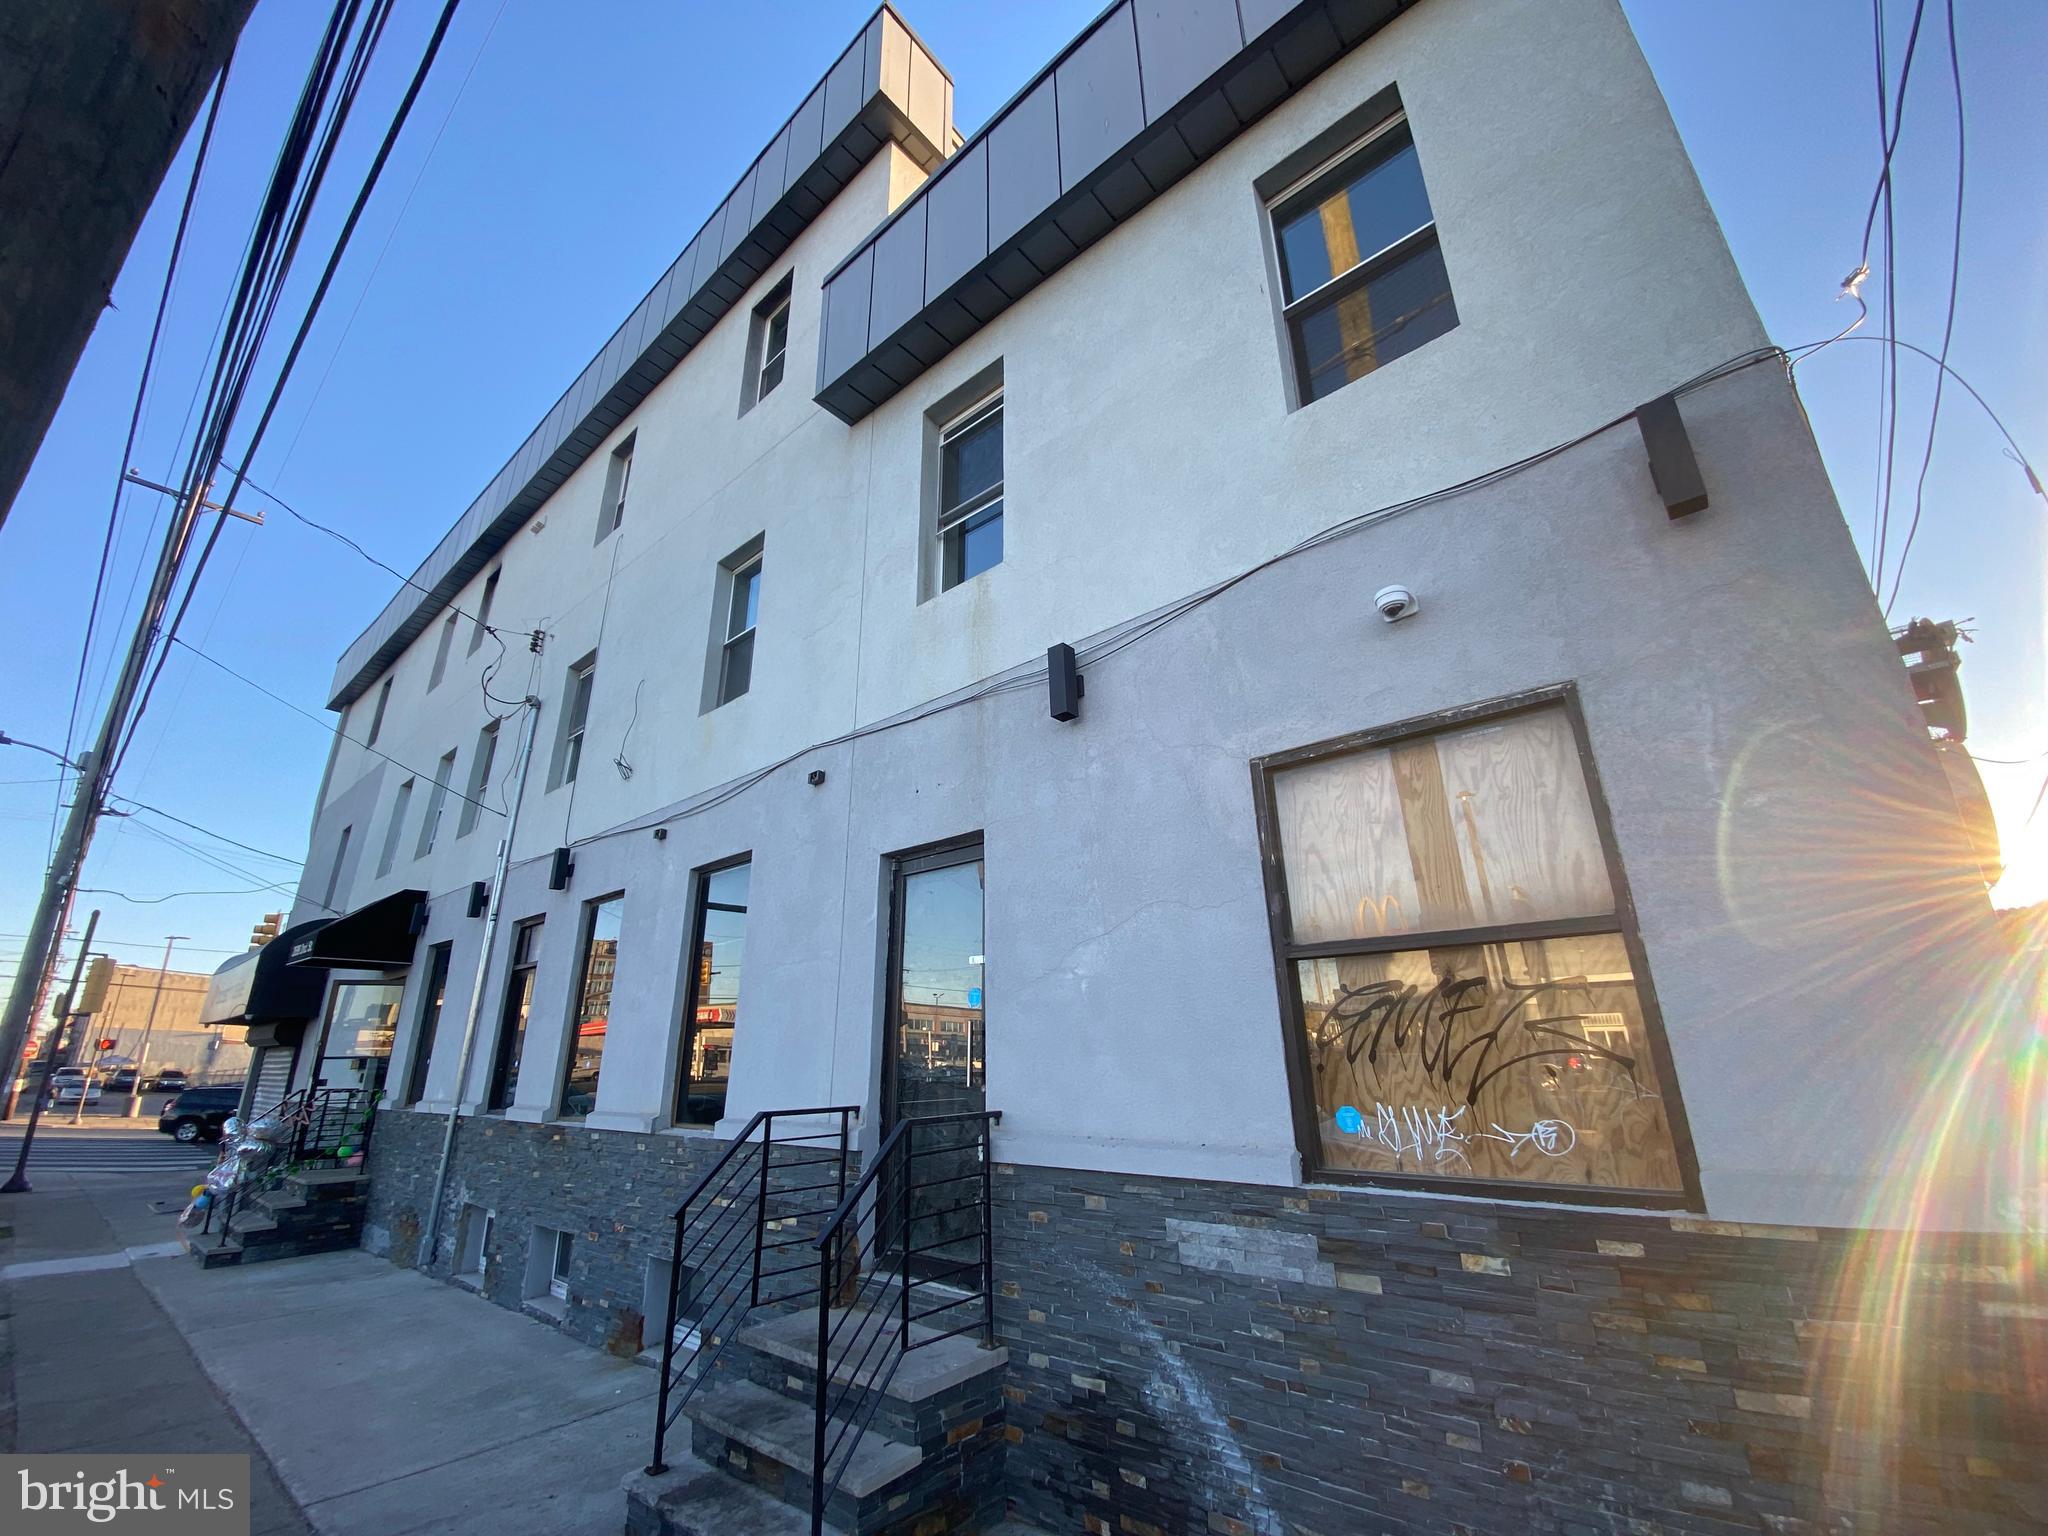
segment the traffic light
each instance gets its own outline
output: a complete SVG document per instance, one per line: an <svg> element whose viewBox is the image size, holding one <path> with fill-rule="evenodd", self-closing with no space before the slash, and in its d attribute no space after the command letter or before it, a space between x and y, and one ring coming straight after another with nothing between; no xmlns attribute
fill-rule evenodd
<svg viewBox="0 0 2048 1536"><path fill-rule="evenodd" d="M1914 619L1895 637L1899 654L1904 657L1912 686L1927 726L1945 739L1959 743L1966 739L1967 717L1959 677L1960 659L1955 650L1959 631L1954 623Z"/></svg>
<svg viewBox="0 0 2048 1536"><path fill-rule="evenodd" d="M284 918L283 912L266 913L253 930L250 943L252 948L261 948L277 937L281 931Z"/></svg>
<svg viewBox="0 0 2048 1536"><path fill-rule="evenodd" d="M102 1038L97 1041L98 1050L103 1053L111 1051L115 1048L116 1040L112 1038Z"/></svg>

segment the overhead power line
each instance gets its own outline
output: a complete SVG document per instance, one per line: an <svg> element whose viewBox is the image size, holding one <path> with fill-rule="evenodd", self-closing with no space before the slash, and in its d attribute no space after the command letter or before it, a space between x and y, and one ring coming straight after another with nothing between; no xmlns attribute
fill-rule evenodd
<svg viewBox="0 0 2048 1536"><path fill-rule="evenodd" d="M1967 159L1963 93L1956 36L1954 0L1946 0L1947 39L1956 123L1956 163L1950 282L1947 296L1945 321L1923 455L1915 486L1913 510L1884 609L1887 620L1897 600L1905 569L1922 518L1925 490L1935 444L1947 374L1947 361L1956 323L1962 250L1965 182Z"/></svg>
<svg viewBox="0 0 2048 1536"><path fill-rule="evenodd" d="M136 624L61 834L56 840L22 953L24 976L48 977L55 937L91 844L95 824L150 701L224 522L217 518L194 562L186 557L287 284L287 278L347 120L396 0L335 0L283 137L244 258L177 500ZM354 230L446 35L460 0L447 0L328 254L241 458L245 466L254 459ZM37 987L17 987L0 1015L0 1062L18 1061ZM240 475L219 505L233 507Z"/></svg>

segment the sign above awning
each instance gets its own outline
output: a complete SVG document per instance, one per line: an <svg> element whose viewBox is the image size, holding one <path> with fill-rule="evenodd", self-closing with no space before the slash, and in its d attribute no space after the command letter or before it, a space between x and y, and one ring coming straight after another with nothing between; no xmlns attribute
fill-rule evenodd
<svg viewBox="0 0 2048 1536"><path fill-rule="evenodd" d="M289 962L292 966L332 969L395 970L411 965L419 935L425 927L427 892L409 888L389 894L329 922L289 947Z"/></svg>
<svg viewBox="0 0 2048 1536"><path fill-rule="evenodd" d="M211 977L202 1007L202 1024L247 1025L310 1019L319 1013L325 979L310 971L291 967L290 958L294 945L307 941L328 923L324 918L287 929L269 943L225 962Z"/></svg>

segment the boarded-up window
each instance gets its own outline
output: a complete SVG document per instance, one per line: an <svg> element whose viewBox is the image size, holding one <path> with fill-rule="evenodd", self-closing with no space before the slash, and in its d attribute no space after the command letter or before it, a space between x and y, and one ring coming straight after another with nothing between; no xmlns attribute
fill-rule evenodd
<svg viewBox="0 0 2048 1536"><path fill-rule="evenodd" d="M1673 1196L1685 1186L1642 989L1638 986L1572 720L1561 705L1547 705L1465 726L1340 752L1291 754L1268 765L1284 901L1279 940L1296 986L1320 1169L1327 1173L1572 1185Z"/></svg>

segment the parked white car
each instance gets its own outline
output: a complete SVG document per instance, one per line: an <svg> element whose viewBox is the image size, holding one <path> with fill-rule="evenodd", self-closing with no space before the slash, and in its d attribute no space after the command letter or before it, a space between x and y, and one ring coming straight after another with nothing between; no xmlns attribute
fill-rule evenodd
<svg viewBox="0 0 2048 1536"><path fill-rule="evenodd" d="M51 1075L49 1103L77 1103L82 1098L86 1104L98 1103L102 1096L102 1088L98 1081L80 1067L61 1067Z"/></svg>

